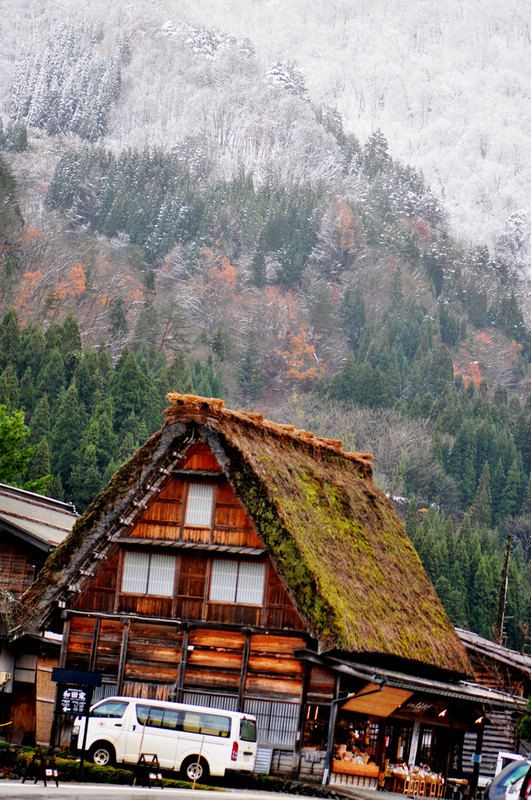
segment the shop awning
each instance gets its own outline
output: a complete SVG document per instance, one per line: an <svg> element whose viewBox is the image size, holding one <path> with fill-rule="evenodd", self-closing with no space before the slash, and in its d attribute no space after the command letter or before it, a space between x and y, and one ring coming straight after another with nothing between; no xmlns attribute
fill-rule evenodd
<svg viewBox="0 0 531 800"><path fill-rule="evenodd" d="M411 691L373 683L369 683L362 688L358 694L349 698L342 706L343 710L364 714L372 714L381 717L386 717L390 715L411 697L414 692Z"/></svg>
<svg viewBox="0 0 531 800"><path fill-rule="evenodd" d="M363 680L376 686L384 683L386 687L441 697L495 709L525 712L526 701L523 697L510 694L466 681L457 681L453 682L433 679L343 660L327 655L321 655L309 650L300 650L295 652L298 658L318 664L340 674ZM371 694L367 698L373 709L377 694Z"/></svg>

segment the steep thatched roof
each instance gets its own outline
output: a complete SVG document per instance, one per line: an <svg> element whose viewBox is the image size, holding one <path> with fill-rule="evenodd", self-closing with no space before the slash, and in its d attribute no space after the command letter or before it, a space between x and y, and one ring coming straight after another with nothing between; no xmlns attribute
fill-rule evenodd
<svg viewBox="0 0 531 800"><path fill-rule="evenodd" d="M25 611L21 619L24 629L44 625L52 603L77 577L80 567L119 530L123 517L134 513L134 506L167 470L164 465L179 463L192 441L206 440L254 523L310 632L318 639L321 651L335 649L359 654L374 653L397 656L461 674L471 672L464 649L454 631L412 545L390 503L373 483L370 455L342 452L340 443L262 419L261 415L227 410L220 400L170 394L165 426L124 465L78 521L69 539L51 556L35 585L24 596Z"/></svg>

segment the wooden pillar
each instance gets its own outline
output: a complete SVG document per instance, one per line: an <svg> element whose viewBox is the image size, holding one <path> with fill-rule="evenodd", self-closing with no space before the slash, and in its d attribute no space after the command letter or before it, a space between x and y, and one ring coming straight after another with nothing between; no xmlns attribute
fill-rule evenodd
<svg viewBox="0 0 531 800"><path fill-rule="evenodd" d="M410 748L407 761L409 767L414 766L416 760L418 748L420 735L420 721L415 721L413 725L412 736L411 741Z"/></svg>
<svg viewBox="0 0 531 800"><path fill-rule="evenodd" d="M181 655L181 659L179 664L177 680L175 686L174 693L176 702L182 702L185 677L186 666L188 658L189 636L189 630L187 627L183 629L183 637Z"/></svg>
<svg viewBox="0 0 531 800"><path fill-rule="evenodd" d="M298 779L300 773L300 769L302 754L302 743L305 720L305 715L307 702L307 693L310 680L311 666L304 662L303 667L303 680L301 698L298 723L293 761L292 775L292 779Z"/></svg>
<svg viewBox="0 0 531 800"><path fill-rule="evenodd" d="M130 627L130 621L128 618L125 622L122 637L119 663L117 675L117 694L121 695L122 691L126 661Z"/></svg>
<svg viewBox="0 0 531 800"><path fill-rule="evenodd" d="M97 653L99 636L101 624L101 620L98 616L95 621L92 641L91 650L89 661L89 671L94 671L97 657Z"/></svg>
<svg viewBox="0 0 531 800"><path fill-rule="evenodd" d="M242 660L238 696L238 711L243 711L244 703L245 687L247 676L249 657L250 651L251 635L250 631L245 631L245 638L242 656Z"/></svg>
<svg viewBox="0 0 531 800"><path fill-rule="evenodd" d="M338 675L335 685L334 698L331 702L330 707L330 713L328 729L325 765L322 780L324 786L328 785L332 769L333 752L335 733L335 727L337 719L338 705L345 700L339 698L340 686L340 678Z"/></svg>
<svg viewBox="0 0 531 800"><path fill-rule="evenodd" d="M52 723L50 733L50 746L55 747L57 743L60 703L60 694L61 686L56 684L56 689L55 700ZM70 626L70 619L68 616L63 623L63 636L58 666L64 669L66 662L68 649L68 645Z"/></svg>
<svg viewBox="0 0 531 800"><path fill-rule="evenodd" d="M378 720L378 733L376 746L375 759L380 771L379 778L379 786L383 789L385 776L385 740L386 718L380 717Z"/></svg>
<svg viewBox="0 0 531 800"><path fill-rule="evenodd" d="M481 756L483 745L485 723L483 719L479 724L479 728L477 732L476 741L475 752L473 756L473 769L470 787L470 795L471 800L475 800L478 786L481 762Z"/></svg>

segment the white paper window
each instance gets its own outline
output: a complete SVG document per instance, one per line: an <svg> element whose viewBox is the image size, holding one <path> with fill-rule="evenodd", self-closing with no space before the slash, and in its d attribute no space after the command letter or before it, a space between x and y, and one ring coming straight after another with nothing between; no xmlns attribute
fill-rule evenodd
<svg viewBox="0 0 531 800"><path fill-rule="evenodd" d="M250 562L241 562L219 559L215 559L212 563L210 590L210 600L215 602L236 603L244 605L261 605L263 601L265 570L265 564Z"/></svg>
<svg viewBox="0 0 531 800"><path fill-rule="evenodd" d="M219 602L235 602L237 584L238 566L238 561L220 560L213 560L212 566L210 590L210 599Z"/></svg>
<svg viewBox="0 0 531 800"><path fill-rule="evenodd" d="M211 527L213 508L213 487L211 484L191 483L188 486L188 490L185 520L184 524L189 525L205 527Z"/></svg>
<svg viewBox="0 0 531 800"><path fill-rule="evenodd" d="M122 583L122 591L127 593L146 594L147 583L149 571L149 555L137 552L126 552L124 556Z"/></svg>
<svg viewBox="0 0 531 800"><path fill-rule="evenodd" d="M150 554L150 565L149 576L146 593L149 595L168 596L173 596L174 587L175 565L175 557L166 555Z"/></svg>
<svg viewBox="0 0 531 800"><path fill-rule="evenodd" d="M263 601L263 596L265 569L264 563L240 562L239 567L238 582L236 596L236 602L246 605L261 605Z"/></svg>
<svg viewBox="0 0 531 800"><path fill-rule="evenodd" d="M174 589L175 557L166 555L148 554L130 551L125 553L123 565L122 584L122 591L126 593L165 596L173 596Z"/></svg>

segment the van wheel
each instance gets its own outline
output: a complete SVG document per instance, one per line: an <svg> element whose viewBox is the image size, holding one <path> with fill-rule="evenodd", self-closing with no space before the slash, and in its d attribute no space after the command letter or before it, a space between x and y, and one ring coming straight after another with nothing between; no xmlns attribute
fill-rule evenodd
<svg viewBox="0 0 531 800"><path fill-rule="evenodd" d="M182 764L180 770L180 774L183 779L191 782L196 781L202 782L208 779L209 775L209 769L208 764L204 758L199 758L197 755L188 757Z"/></svg>
<svg viewBox="0 0 531 800"><path fill-rule="evenodd" d="M89 757L92 762L100 766L113 766L115 763L115 751L112 745L103 741L101 742L97 742L91 746L89 753Z"/></svg>

